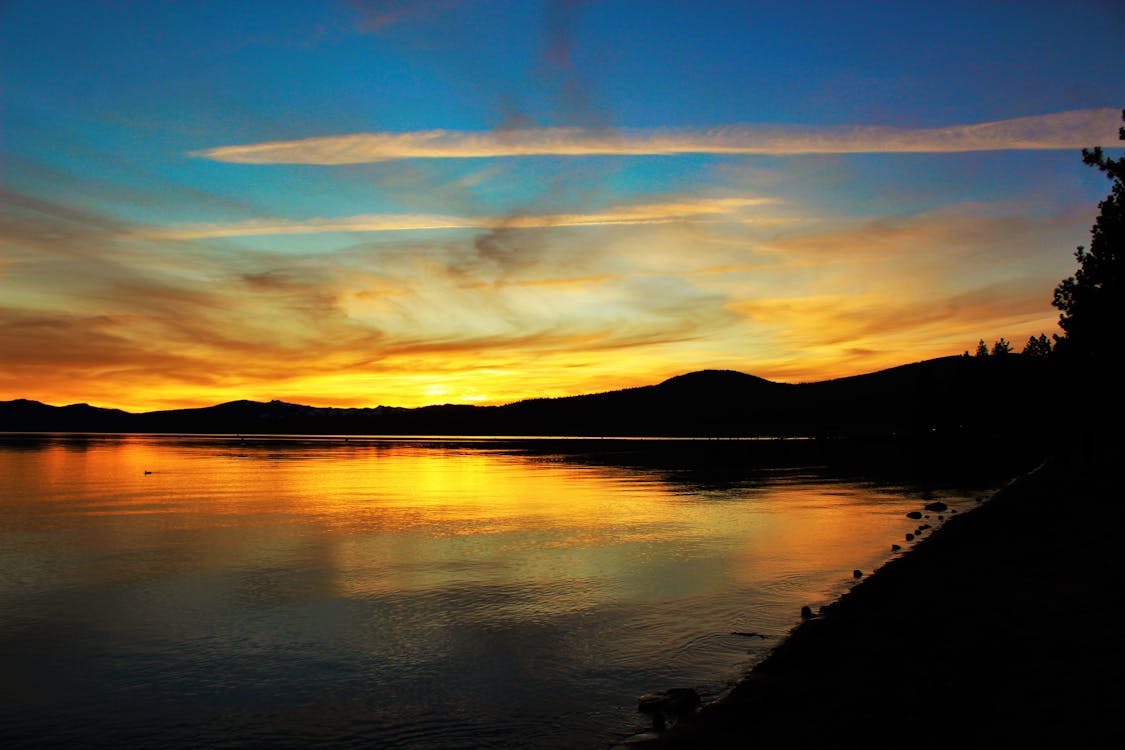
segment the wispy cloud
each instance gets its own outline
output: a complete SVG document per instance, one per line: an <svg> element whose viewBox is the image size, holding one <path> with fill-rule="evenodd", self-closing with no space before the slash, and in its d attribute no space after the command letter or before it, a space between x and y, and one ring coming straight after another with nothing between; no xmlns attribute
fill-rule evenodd
<svg viewBox="0 0 1125 750"><path fill-rule="evenodd" d="M733 367L776 379L807 380L850 374L917 358L960 352L979 338L1019 341L1055 325L1049 290L1070 269L1070 235L1079 240L1091 218L1015 204L959 206L919 215L858 222L832 222L763 233L742 223L763 199L750 197L672 198L578 214L519 214L501 219L503 227L639 224L591 237L586 231L512 231L511 258L485 253L465 235L366 237L332 251L288 249L238 254L222 243L153 240L144 235L149 229L91 209L0 191L0 231L6 239L0 312L0 398L21 396L57 402L87 401L130 408L198 405L236 398L282 398L331 405L407 404L483 399L490 402L642 384L695 367Z"/></svg>
<svg viewBox="0 0 1125 750"><path fill-rule="evenodd" d="M145 231L145 237L164 239L196 239L243 236L309 234L335 232L376 232L451 229L528 229L653 224L661 224L731 215L740 209L777 202L770 198L729 197L694 201L685 201L614 207L602 212L586 213L519 214L512 216L483 218L435 214L369 214L330 218L314 218L303 220L267 219L227 223L186 225Z"/></svg>
<svg viewBox="0 0 1125 750"><path fill-rule="evenodd" d="M275 398L343 405L418 405L439 400L512 400L531 394L562 395L567 389L597 390L600 383L643 383L666 347L692 346L738 323L725 295L682 278L636 273L633 262L613 260L602 245L588 251L582 236L558 237L558 252L532 253L512 271L476 261L469 237L381 242L379 254L360 244L331 254L231 253L203 241L186 253L179 244L145 238L146 228L93 211L10 192L0 192L0 228L6 240L0 309L0 398L30 397L57 403L86 401L135 409L204 404L236 398ZM611 209L619 218L732 212L754 200L717 198L705 205L665 203ZM527 362L536 362L533 385L526 381ZM644 375L631 372L638 360L647 363ZM522 218L535 227L546 221Z"/></svg>
<svg viewBox="0 0 1125 750"><path fill-rule="evenodd" d="M884 216L850 224L822 226L810 225L779 233L762 244L765 249L783 255L817 260L846 258L875 260L935 254L943 263L958 257L991 254L994 259L1021 260L1025 265L1039 252L1051 246L1068 247L1070 237L1081 237L1082 228L1089 223L1092 212L1089 207L1070 208L963 203L914 215ZM1069 253L1059 256L1065 264L1070 261Z"/></svg>
<svg viewBox="0 0 1125 750"><path fill-rule="evenodd" d="M459 0L351 0L350 5L359 16L358 27L360 31L378 33L388 28L405 22L424 19L459 4Z"/></svg>
<svg viewBox="0 0 1125 750"><path fill-rule="evenodd" d="M984 285L953 294L937 288L930 295L908 298L883 291L854 295L827 294L795 298L745 300L731 304L733 308L750 319L761 334L770 338L771 348L756 365L755 373L765 377L793 382L845 376L903 363L903 352L910 351L915 359L951 355L970 348L980 336L992 340L1004 335L1019 345L1030 335L1053 330L1056 313L1048 307L1049 285L1032 279ZM779 358L774 352L786 352Z"/></svg>
<svg viewBox="0 0 1125 750"><path fill-rule="evenodd" d="M670 155L691 153L784 155L846 153L938 153L995 150L1034 150L1069 149L1116 142L1120 113L1114 108L1098 108L955 126L915 129L873 126L822 128L787 126L734 126L703 130L643 129L537 128L483 132L435 130L396 133L378 132L220 147L196 151L193 155L223 162L250 164L307 164L334 165L379 162L403 159L434 159L533 156Z"/></svg>

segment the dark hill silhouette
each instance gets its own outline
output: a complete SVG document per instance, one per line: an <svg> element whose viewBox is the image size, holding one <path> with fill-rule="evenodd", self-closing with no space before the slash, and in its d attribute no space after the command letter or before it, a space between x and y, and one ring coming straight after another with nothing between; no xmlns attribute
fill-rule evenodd
<svg viewBox="0 0 1125 750"><path fill-rule="evenodd" d="M0 403L0 431L90 432L110 432L127 431L134 415L121 410L96 407L83 403L57 407L26 399L19 399Z"/></svg>
<svg viewBox="0 0 1125 750"><path fill-rule="evenodd" d="M785 387L789 384L777 383L755 376L732 370L714 370L708 369L675 376L664 381L655 387L668 391L683 389L702 388L724 391L733 391L753 387L760 387L771 388Z"/></svg>
<svg viewBox="0 0 1125 750"><path fill-rule="evenodd" d="M235 401L204 408L158 411L136 414L79 404L59 408L24 399L0 403L0 432L47 431L284 434L632 436L871 436L975 433L1012 433L1030 429L1042 430L1053 407L1047 400L1054 369L1050 361L1013 355L983 358L949 357L911 364L865 375L807 384L782 384L734 371L705 370L677 376L655 385L571 397L530 399L502 406L439 405L411 409L381 406L372 408L322 408L282 402Z"/></svg>
<svg viewBox="0 0 1125 750"><path fill-rule="evenodd" d="M761 434L752 421L767 392L773 393L793 387L734 371L705 370L674 377L659 384L603 393L555 399L532 399L498 408L492 417L504 434L660 436L721 436Z"/></svg>

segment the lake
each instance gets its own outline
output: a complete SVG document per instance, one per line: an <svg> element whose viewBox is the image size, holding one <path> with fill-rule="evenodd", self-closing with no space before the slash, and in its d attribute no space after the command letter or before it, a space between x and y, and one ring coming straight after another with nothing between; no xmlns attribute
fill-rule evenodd
<svg viewBox="0 0 1125 750"><path fill-rule="evenodd" d="M601 748L644 726L636 696L673 687L694 687L706 696L718 695L798 622L800 606L826 604L853 584L852 569L873 570L918 523L904 516L935 498L964 509L980 494L981 485L874 479L825 465L808 445L788 444L775 461L778 442L562 441L38 435L0 437L0 743L8 747L142 746L147 747Z"/></svg>

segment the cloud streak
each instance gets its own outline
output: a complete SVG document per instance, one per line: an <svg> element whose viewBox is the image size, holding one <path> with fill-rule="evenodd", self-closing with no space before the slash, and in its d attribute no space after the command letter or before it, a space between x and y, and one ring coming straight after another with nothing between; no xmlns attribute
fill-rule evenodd
<svg viewBox="0 0 1125 750"><path fill-rule="evenodd" d="M875 126L820 128L785 126L734 126L702 130L640 129L535 128L482 132L435 130L394 133L379 132L218 147L191 152L195 156L228 163L344 165L410 159L436 159L545 156L724 154L788 155L866 153L947 153L996 150L1053 150L1116 143L1120 114L1115 108L1096 108L955 126L913 129Z"/></svg>
<svg viewBox="0 0 1125 750"><path fill-rule="evenodd" d="M686 201L615 207L596 213L519 214L512 216L483 218L436 214L368 214L329 218L314 218L303 220L267 219L228 223L198 224L144 231L144 236L155 239L197 239L246 236L308 234L339 232L374 232L455 229L532 229L660 224L728 216L744 208L777 202L768 198L730 197L696 201Z"/></svg>

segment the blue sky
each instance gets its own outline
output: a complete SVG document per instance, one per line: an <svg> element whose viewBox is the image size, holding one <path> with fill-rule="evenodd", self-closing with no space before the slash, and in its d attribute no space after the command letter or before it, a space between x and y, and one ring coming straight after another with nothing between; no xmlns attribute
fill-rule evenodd
<svg viewBox="0 0 1125 750"><path fill-rule="evenodd" d="M972 348L978 337L1023 340L1055 325L1050 289L1073 269L1072 247L1083 243L1107 183L1079 160L1080 145L1113 145L1125 91L1125 8L1118 3L978 3L490 2L10 2L0 6L0 218L4 231L0 270L0 397L152 408L250 397L345 405L493 402L637 385L701 367L728 367L790 382L839 376Z"/></svg>

